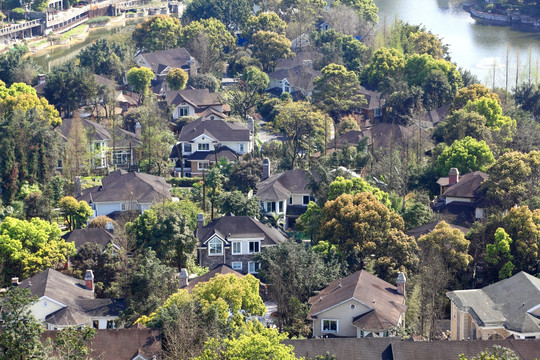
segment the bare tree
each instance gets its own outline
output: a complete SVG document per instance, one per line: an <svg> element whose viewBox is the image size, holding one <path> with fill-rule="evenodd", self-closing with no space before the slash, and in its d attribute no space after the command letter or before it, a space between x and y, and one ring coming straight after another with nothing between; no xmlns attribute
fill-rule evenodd
<svg viewBox="0 0 540 360"><path fill-rule="evenodd" d="M323 19L329 26L337 31L347 35L355 36L361 33L363 25L364 25L362 20L358 14L354 9L344 5L339 5L334 7L333 7L323 13Z"/></svg>

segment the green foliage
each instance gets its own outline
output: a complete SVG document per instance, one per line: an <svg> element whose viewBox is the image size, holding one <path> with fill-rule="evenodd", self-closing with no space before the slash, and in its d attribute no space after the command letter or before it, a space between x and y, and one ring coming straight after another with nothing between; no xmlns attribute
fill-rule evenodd
<svg viewBox="0 0 540 360"><path fill-rule="evenodd" d="M493 345L493 346L491 351L487 349L474 357L468 358L464 354L459 355L459 360L517 360L521 358L516 355L513 351L507 348L503 347L499 345ZM492 5L494 4L489 4Z"/></svg>
<svg viewBox="0 0 540 360"><path fill-rule="evenodd" d="M86 359L91 354L91 350L89 348L96 333L96 329L88 327L78 329L74 327L67 327L57 332L53 342L52 351L59 359L70 360Z"/></svg>
<svg viewBox="0 0 540 360"><path fill-rule="evenodd" d="M9 86L15 82L17 82L16 78L16 74L17 70L22 68L26 63L30 62L30 60L24 56L28 51L28 47L25 45L20 45L16 44L7 51L0 55L0 82L4 82L6 86Z"/></svg>
<svg viewBox="0 0 540 360"><path fill-rule="evenodd" d="M366 83L369 86L376 88L381 88L384 82L389 78L394 78L398 76L402 73L405 66L405 56L397 50L390 48L380 48L373 53L370 63L364 70L362 77L362 81Z"/></svg>
<svg viewBox="0 0 540 360"><path fill-rule="evenodd" d="M257 15L250 15L245 25L244 30L242 35L249 43L253 35L254 34L259 31L269 31L280 34L284 34L287 23L279 18L277 14L273 12L262 12Z"/></svg>
<svg viewBox="0 0 540 360"><path fill-rule="evenodd" d="M185 87L187 83L188 79L188 75L183 69L179 68L171 68L167 74L166 79L168 86L173 90L183 90Z"/></svg>
<svg viewBox="0 0 540 360"><path fill-rule="evenodd" d="M211 92L216 92L220 86L220 81L216 77L211 74L196 74L188 79L188 85L193 87L197 89L207 89Z"/></svg>
<svg viewBox="0 0 540 360"><path fill-rule="evenodd" d="M362 178L358 177L359 178L346 179L340 176L339 176L329 185L328 200L333 200L337 199L340 195L345 194L355 195L362 192L369 192L373 194L377 200L391 210L392 205L389 199L389 194L372 185Z"/></svg>
<svg viewBox="0 0 540 360"><path fill-rule="evenodd" d="M263 91L268 87L269 81L268 75L256 67L251 66L245 69L238 83L229 87L224 91L223 96L227 103L230 104L232 113L246 119L251 109L253 109L263 96Z"/></svg>
<svg viewBox="0 0 540 360"><path fill-rule="evenodd" d="M372 0L336 0L333 5L336 6L341 4L349 6L356 10L361 16L364 20L373 24L377 24L379 19L378 14L379 9Z"/></svg>
<svg viewBox="0 0 540 360"><path fill-rule="evenodd" d="M406 229L410 229L418 227L428 223L433 219L433 212L430 207L418 201L414 201L414 202L406 204L405 209L400 213L405 223Z"/></svg>
<svg viewBox="0 0 540 360"><path fill-rule="evenodd" d="M140 94L144 94L148 89L150 85L151 81L154 77L152 70L144 67L139 68L135 67L130 69L127 73L127 80L129 84L136 92Z"/></svg>
<svg viewBox="0 0 540 360"><path fill-rule="evenodd" d="M226 27L228 31L232 32L241 30L246 23L251 10L252 3L247 0L192 0L189 3L183 14L183 21L189 23L201 19L208 19L213 18L222 22Z"/></svg>
<svg viewBox="0 0 540 360"><path fill-rule="evenodd" d="M190 187L194 184L199 182L202 181L202 178L196 177L189 178L185 178L174 177L172 178L167 179L168 183L175 187Z"/></svg>
<svg viewBox="0 0 540 360"><path fill-rule="evenodd" d="M316 46L323 55L323 64L335 63L344 65L349 70L356 71L360 71L362 67L367 60L368 49L366 45L360 41L349 35L345 35L335 31L334 29L330 29L327 31L320 31L312 33L311 36L314 46Z"/></svg>
<svg viewBox="0 0 540 360"><path fill-rule="evenodd" d="M292 54L290 48L292 43L285 36L274 32L261 30L255 33L252 38L252 45L253 57L259 60L262 66L262 69L266 72L270 72L274 70L278 60L289 58Z"/></svg>
<svg viewBox="0 0 540 360"><path fill-rule="evenodd" d="M494 265L499 265L499 279L501 280L512 276L512 272L515 267L512 261L512 256L510 252L510 245L513 241L503 228L498 228L495 233L494 238L494 244L487 244L486 249L486 261Z"/></svg>
<svg viewBox="0 0 540 360"><path fill-rule="evenodd" d="M68 229L73 230L78 228L85 224L88 219L93 215L93 211L86 201L77 201L74 197L70 196L65 196L59 201L58 206L62 211L65 218L68 223Z"/></svg>
<svg viewBox="0 0 540 360"><path fill-rule="evenodd" d="M509 142L512 140L516 127L516 121L510 117L502 115L502 107L496 99L486 97L482 97L474 101L470 101L466 106L466 110L470 112L473 111L485 117L486 121L486 126L493 130L500 137L503 142Z"/></svg>
<svg viewBox="0 0 540 360"><path fill-rule="evenodd" d="M437 158L435 166L437 173L441 176L446 176L451 168L456 168L463 174L479 170L483 171L494 162L494 157L488 145L483 141L478 141L471 137L468 136L462 140L457 140L450 146L444 149L442 153Z"/></svg>
<svg viewBox="0 0 540 360"><path fill-rule="evenodd" d="M97 40L89 46L82 49L78 56L81 66L89 67L95 74L108 76L116 78L123 76L126 69L125 64L129 57L132 49L123 43L111 41L105 38ZM97 19L98 18L94 18L90 20Z"/></svg>
<svg viewBox="0 0 540 360"><path fill-rule="evenodd" d="M140 50L148 52L172 49L178 46L178 44L182 31L182 27L178 18L165 15L158 15L144 21L140 24L139 24L133 33L132 36L137 48Z"/></svg>
<svg viewBox="0 0 540 360"><path fill-rule="evenodd" d="M230 192L223 192L220 196L220 200L219 198L221 213L224 214L228 214L230 213L236 216L241 216L258 217L260 212L257 198L253 197L249 197L245 195L239 191L234 191Z"/></svg>
<svg viewBox="0 0 540 360"><path fill-rule="evenodd" d="M260 181L262 176L262 162L257 159L246 160L242 159L242 160L235 162L230 169L228 176L228 181L226 185L227 189L238 190L244 193L248 193L251 190L255 191L257 185Z"/></svg>

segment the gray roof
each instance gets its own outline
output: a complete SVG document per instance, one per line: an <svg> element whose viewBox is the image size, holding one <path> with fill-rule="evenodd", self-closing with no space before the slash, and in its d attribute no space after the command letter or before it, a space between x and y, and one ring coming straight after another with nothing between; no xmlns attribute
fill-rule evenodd
<svg viewBox="0 0 540 360"><path fill-rule="evenodd" d="M84 244L90 242L101 246L106 247L109 243L114 241L114 235L109 231L102 228L85 228L83 229L76 229L69 233L64 236L65 240L69 242L73 242L75 244L75 248L78 249Z"/></svg>
<svg viewBox="0 0 540 360"><path fill-rule="evenodd" d="M62 326L78 326L86 324L90 321L90 317L83 312L73 307L67 306L49 315L44 319L47 324Z"/></svg>
<svg viewBox="0 0 540 360"><path fill-rule="evenodd" d="M187 142L191 141L201 135L205 134L218 142L227 141L250 141L250 132L247 127L247 125L233 122L229 122L220 119L214 120L204 120L202 117L184 126L181 131L179 137L179 141Z"/></svg>
<svg viewBox="0 0 540 360"><path fill-rule="evenodd" d="M175 106L183 102L186 102L197 108L200 108L214 105L223 105L220 93L212 93L207 89L186 89L182 90L170 90L165 92L165 99L168 105L173 105Z"/></svg>
<svg viewBox="0 0 540 360"><path fill-rule="evenodd" d="M152 70L155 74L160 74L166 67L175 68L189 68L190 62L192 58L189 53L185 48L176 48L172 49L166 50L140 54L147 62L150 66Z"/></svg>
<svg viewBox="0 0 540 360"><path fill-rule="evenodd" d="M263 238L261 245L275 245L286 240L285 236L276 228L270 227L253 218L246 216L224 216L216 220L197 230L197 236L201 246L206 246L205 242L211 238L215 234L226 240L230 238Z"/></svg>
<svg viewBox="0 0 540 360"><path fill-rule="evenodd" d="M315 339L304 339L284 340L283 343L294 347L294 352L296 357L304 357L309 360L314 359L317 355L324 356L327 352L331 355L335 355L337 360L393 360L392 352L390 346L392 343L399 342L400 338L319 338Z"/></svg>
<svg viewBox="0 0 540 360"><path fill-rule="evenodd" d="M109 316L118 317L125 308L125 299L115 299L99 298L97 299L85 299L77 300L77 304L79 308L86 314L90 316L97 317L104 317Z"/></svg>
<svg viewBox="0 0 540 360"><path fill-rule="evenodd" d="M367 104L361 107L368 110L373 110L379 108L383 108L385 104L385 99L383 98L381 93L373 90L366 89L365 87L361 86L360 94L364 95L365 98L367 102Z"/></svg>
<svg viewBox="0 0 540 360"><path fill-rule="evenodd" d="M448 292L447 295L450 299L460 310L468 312L480 326L502 326L509 330L522 333L540 332L540 318L527 312L540 304L540 279L534 277L524 272L520 272L510 278L505 279L481 289L467 290L460 290Z"/></svg>
<svg viewBox="0 0 540 360"><path fill-rule="evenodd" d="M311 181L310 173L306 170L298 170L291 170L271 176L267 179L261 181L257 186L257 197L262 200L275 201L286 200L290 198L292 194L309 194L312 192L308 187Z"/></svg>
<svg viewBox="0 0 540 360"><path fill-rule="evenodd" d="M280 69L272 72L267 75L271 78L281 81L284 79L287 79L288 83L297 90L302 89L305 96L314 89L313 81L318 77L322 76L322 72L312 69L311 67L303 65L299 65L292 68L286 69Z"/></svg>
<svg viewBox="0 0 540 360"><path fill-rule="evenodd" d="M477 171L468 173L459 177L459 182L449 187L443 194L444 197L453 197L472 198L476 198L477 196L476 192L480 187L483 182L488 178L488 174L481 171Z"/></svg>
<svg viewBox="0 0 540 360"><path fill-rule="evenodd" d="M414 236L417 239L421 236L429 233L433 231L434 229L442 220L440 221L435 221L415 228L411 229L406 232L406 234L410 236ZM469 230L468 228L452 224L448 224L451 228L456 229L460 231L464 234L466 234Z"/></svg>
<svg viewBox="0 0 540 360"><path fill-rule="evenodd" d="M78 200L84 200L90 203L126 201L135 201L139 203L151 203L166 198L170 198L169 190L170 186L163 177L156 176L148 174L135 172L127 172L123 170L117 170L106 177L102 179L102 186L97 186L89 189L83 190L82 195L78 197Z"/></svg>
<svg viewBox="0 0 540 360"><path fill-rule="evenodd" d="M277 61L275 69L277 70L286 69L290 69L303 64L311 62L311 64L320 60L324 57L322 54L318 52L303 51L303 52L297 52L294 58L281 59Z"/></svg>
<svg viewBox="0 0 540 360"><path fill-rule="evenodd" d="M198 151L188 156L186 159L190 161L204 161L215 162L217 156L218 161L224 158L230 161L234 161L238 159L238 156L236 152L225 146L221 146L217 152L211 151L202 152L204 151ZM175 152L176 154L176 149L173 149L173 153L171 155L171 159Z"/></svg>
<svg viewBox="0 0 540 360"><path fill-rule="evenodd" d="M225 264L221 264L212 270L202 275L191 280L189 280L188 284L185 288L191 292L196 285L200 283L204 283L207 282L219 274L221 275L232 274L236 275L238 277L243 277L244 275L233 269Z"/></svg>

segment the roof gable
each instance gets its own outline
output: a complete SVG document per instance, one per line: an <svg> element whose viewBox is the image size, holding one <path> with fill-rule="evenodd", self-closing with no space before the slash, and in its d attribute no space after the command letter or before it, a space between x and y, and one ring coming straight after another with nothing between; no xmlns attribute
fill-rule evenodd
<svg viewBox="0 0 540 360"><path fill-rule="evenodd" d="M465 174L459 178L459 181L455 184L451 185L443 194L444 197L452 197L471 198L475 198L477 195L477 191L480 187L483 182L488 178L488 174L481 171L477 171Z"/></svg>
<svg viewBox="0 0 540 360"><path fill-rule="evenodd" d="M310 184L311 180L310 172L306 170L300 170L291 170L271 176L271 177L260 182L257 186L257 196L262 200L276 201L288 199L292 194L310 194L312 193L308 186Z"/></svg>
<svg viewBox="0 0 540 360"><path fill-rule="evenodd" d="M181 131L179 137L179 141L192 141L203 134L210 134L217 141L239 141L243 142L250 141L250 132L246 125L226 121L221 119L207 120L201 117L196 120L184 126Z"/></svg>

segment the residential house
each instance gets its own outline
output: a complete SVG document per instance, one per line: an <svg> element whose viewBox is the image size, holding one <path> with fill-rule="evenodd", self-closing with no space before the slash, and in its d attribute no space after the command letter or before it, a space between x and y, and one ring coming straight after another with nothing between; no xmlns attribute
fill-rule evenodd
<svg viewBox="0 0 540 360"><path fill-rule="evenodd" d="M352 130L338 136L338 137L330 140L327 145L326 152L327 155L331 154L336 151L344 148L345 146L350 147L357 147L363 141L365 141L366 148L372 145L372 141L369 130ZM321 154L321 152L317 152L312 155L314 157L319 157Z"/></svg>
<svg viewBox="0 0 540 360"><path fill-rule="evenodd" d="M127 172L123 170L118 170L111 173L106 177L102 179L102 185L83 190L79 194L76 198L80 201L84 200L91 206L94 212L92 218L102 215L108 215L116 211L134 211L143 212L149 208L153 203L167 199L171 197L169 192L170 186L163 177L156 176L143 173L133 172Z"/></svg>
<svg viewBox="0 0 540 360"><path fill-rule="evenodd" d="M435 228L441 221L436 221L411 229L406 232L407 235L415 237L417 239L422 236L431 233ZM462 226L455 225L450 223L448 224L452 229L456 229L460 231L465 235L469 230L470 229Z"/></svg>
<svg viewBox="0 0 540 360"><path fill-rule="evenodd" d="M313 322L313 337L325 336L340 337L363 337L372 336L387 337L392 335L392 331L404 324L404 317L406 309L405 302L405 277L403 273L399 273L396 287L364 270L360 270L344 278L335 280L317 294L309 299L310 310L307 318Z"/></svg>
<svg viewBox="0 0 540 360"><path fill-rule="evenodd" d="M238 123L226 121L212 112L207 114L190 123L186 124L182 129L179 136L177 145L172 150L170 157L176 161L175 171L181 175L183 171L184 177L200 176L216 162L224 158L230 161L236 161L240 156L253 150L253 133L248 126Z"/></svg>
<svg viewBox="0 0 540 360"><path fill-rule="evenodd" d="M300 65L307 65L311 68L315 62L316 63L322 60L323 56L321 53L313 51L300 51L302 52L297 52L294 58L281 59L276 62L275 70L292 69Z"/></svg>
<svg viewBox="0 0 540 360"><path fill-rule="evenodd" d="M187 116L194 117L200 117L204 115L222 117L218 114L228 114L230 111L230 106L224 103L220 93L212 93L207 89L185 89L183 90L170 90L165 93L165 100L167 104L172 110L172 118L176 119ZM208 114L208 110L212 109L215 114Z"/></svg>
<svg viewBox="0 0 540 360"><path fill-rule="evenodd" d="M187 72L189 76L195 76L198 72L198 65L196 59L193 58L185 48L177 48L167 50L145 53L141 53L135 56L135 63L140 66L148 68L152 70L155 76L151 83L154 94L162 94L166 92L168 88L166 80L166 76L171 68L180 68Z"/></svg>
<svg viewBox="0 0 540 360"><path fill-rule="evenodd" d="M115 131L106 127L102 124L86 119L81 119L88 141L89 150L92 154L91 161L93 169L108 169L113 163L116 167L127 168L134 167L138 159L138 149L142 146L140 124L136 129L135 133L117 127ZM62 124L57 128L65 144L67 143L73 120L72 118L63 119ZM61 171L63 164L61 160L58 165L57 169Z"/></svg>
<svg viewBox="0 0 540 360"><path fill-rule="evenodd" d="M356 110L356 112L363 115L365 119L373 120L382 118L385 105L385 100L380 92L368 89L362 86L361 87L360 94L364 96L366 100L366 104Z"/></svg>
<svg viewBox="0 0 540 360"><path fill-rule="evenodd" d="M270 175L270 160L266 157L263 161L263 176L261 181L257 186L257 190L256 195L263 213L283 218L285 229L293 228L296 221L307 209L309 202L314 200L309 184L313 181L312 173L307 170L291 170L271 176Z"/></svg>
<svg viewBox="0 0 540 360"><path fill-rule="evenodd" d="M462 290L451 291L446 294L451 302L451 340L480 340L513 338L526 339L540 339L540 279L524 272L519 272L518 274L480 289Z"/></svg>
<svg viewBox="0 0 540 360"><path fill-rule="evenodd" d="M229 265L221 264L216 267L203 275L190 279L188 274L187 269L182 269L179 275L181 289L187 289L190 293L198 283L203 283L208 282L213 278L218 275L223 275L232 274L238 277L243 277L243 274L233 269Z"/></svg>
<svg viewBox="0 0 540 360"><path fill-rule="evenodd" d="M125 310L125 303L123 299L96 299L94 292L94 276L92 270L87 270L84 281L63 274L53 269L47 269L38 274L24 280L19 285L17 277L12 280L13 284L23 289L29 289L33 296L37 297L38 301L31 306L30 310L37 320L43 323L48 330L58 330L72 326L79 327L84 326L99 329L114 329L119 325L117 322L121 312Z"/></svg>
<svg viewBox="0 0 540 360"><path fill-rule="evenodd" d="M76 229L71 232L67 234L63 237L67 242L73 242L78 251L84 244L89 243L94 244L106 249L109 244L112 244L114 247L119 248L114 242L115 237L112 231L107 229L99 228L83 228L81 229Z"/></svg>
<svg viewBox="0 0 540 360"><path fill-rule="evenodd" d="M313 80L318 77L322 76L321 72L313 69L312 59L304 59L300 56L299 60L280 63L283 68L276 67L276 70L268 74L269 80L269 84L267 91L277 96L281 95L283 93L290 93L294 98L303 99L312 95L314 88ZM288 67L293 65L293 67Z"/></svg>
<svg viewBox="0 0 540 360"><path fill-rule="evenodd" d="M464 214L473 221L476 219L482 219L485 215L485 202L480 190L481 184L488 178L488 174L481 171L476 171L460 176L459 170L455 168L451 168L448 177L440 177L437 182L440 186L440 190L441 194L432 208L438 211Z"/></svg>
<svg viewBox="0 0 540 360"><path fill-rule="evenodd" d="M243 274L249 273L253 274L257 273L258 265L254 260L254 256L268 247L277 245L287 239L279 229L270 227L248 216L224 216L203 226L204 222L202 214L199 214L197 222L198 224L196 235L198 239L198 244L197 249L198 253L199 265L213 269L220 265L224 264Z"/></svg>

